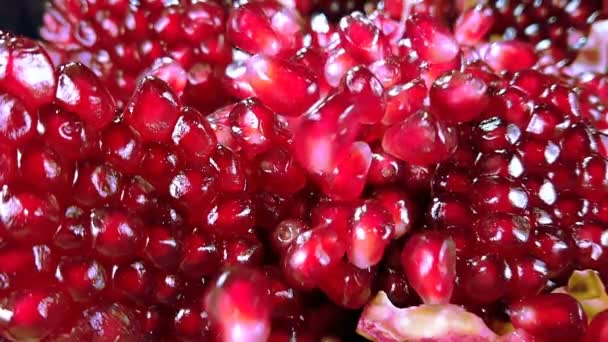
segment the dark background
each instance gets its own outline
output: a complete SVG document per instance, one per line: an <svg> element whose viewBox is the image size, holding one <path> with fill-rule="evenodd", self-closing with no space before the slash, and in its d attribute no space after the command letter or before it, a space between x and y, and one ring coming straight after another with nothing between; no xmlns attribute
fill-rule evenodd
<svg viewBox="0 0 608 342"><path fill-rule="evenodd" d="M45 0L0 0L0 30L8 31L31 37L38 37L38 28L41 23Z"/></svg>

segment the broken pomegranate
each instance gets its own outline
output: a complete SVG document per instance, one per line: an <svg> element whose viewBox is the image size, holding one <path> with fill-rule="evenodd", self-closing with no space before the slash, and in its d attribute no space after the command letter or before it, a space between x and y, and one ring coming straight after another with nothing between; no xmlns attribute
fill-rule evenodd
<svg viewBox="0 0 608 342"><path fill-rule="evenodd" d="M531 341L599 341L608 338L608 298L603 281L608 281L608 85L606 1L258 0L240 1L198 0L48 0L39 41L0 32L0 341L359 341Z"/></svg>

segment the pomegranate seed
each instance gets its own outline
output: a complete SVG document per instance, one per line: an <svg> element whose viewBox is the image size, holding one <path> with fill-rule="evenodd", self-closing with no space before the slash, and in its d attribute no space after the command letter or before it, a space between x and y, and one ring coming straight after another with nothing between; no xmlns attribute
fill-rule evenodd
<svg viewBox="0 0 608 342"><path fill-rule="evenodd" d="M469 73L464 73L455 72L441 77L435 81L429 93L431 106L439 118L447 122L468 122L474 119L484 111L489 101L487 94L487 86L484 81Z"/></svg>
<svg viewBox="0 0 608 342"><path fill-rule="evenodd" d="M266 341L270 333L270 303L263 286L266 280L263 276L254 270L233 269L225 272L220 275L210 289L205 299L205 306L209 308L209 318L218 325L221 332L223 341L239 341L245 338L252 341Z"/></svg>
<svg viewBox="0 0 608 342"><path fill-rule="evenodd" d="M331 276L324 279L321 285L322 290L334 302L344 307L354 309L362 307L369 299L371 295L371 291L373 274L369 269L361 269L347 263L340 263L332 272Z"/></svg>
<svg viewBox="0 0 608 342"><path fill-rule="evenodd" d="M159 79L150 76L144 79L127 105L124 115L126 120L132 128L140 134L142 141L147 142L164 142L168 141L179 116L178 99L168 85Z"/></svg>
<svg viewBox="0 0 608 342"><path fill-rule="evenodd" d="M0 86L11 94L20 98L28 106L28 110L32 110L50 102L54 98L57 81L53 65L50 59L43 49L36 43L32 40L26 38L13 36L2 32L0 39L0 49L2 52L2 58L4 62L0 71Z"/></svg>
<svg viewBox="0 0 608 342"><path fill-rule="evenodd" d="M129 215L119 211L101 210L97 210L91 213L91 228L94 248L101 256L113 259L126 259L136 254L142 246L143 238L141 223L138 218Z"/></svg>
<svg viewBox="0 0 608 342"><path fill-rule="evenodd" d="M454 284L454 280L456 273L456 263L455 246L451 238L447 238L438 233L419 233L409 237L403 249L401 256L401 263L407 277L413 289L415 290L425 303L432 304L441 304L448 303L452 295Z"/></svg>
<svg viewBox="0 0 608 342"><path fill-rule="evenodd" d="M408 18L406 26L408 37L410 38L413 49L417 52L421 59L434 64L439 64L453 61L457 56L459 52L458 44L447 28L426 15L419 14Z"/></svg>
<svg viewBox="0 0 608 342"><path fill-rule="evenodd" d="M600 341L608 337L607 322L608 316L608 312L604 311L593 318L593 319L588 327L585 335L583 341L586 342L596 341Z"/></svg>
<svg viewBox="0 0 608 342"><path fill-rule="evenodd" d="M455 148L457 138L452 128L446 126L433 117L429 112L421 111L409 117L402 122L389 127L385 133L382 142L384 150L404 161L416 165L425 166L448 158Z"/></svg>
<svg viewBox="0 0 608 342"><path fill-rule="evenodd" d="M499 299L504 295L507 281L507 265L501 257L495 254L482 254L469 257L464 261L459 264L458 275L459 275L458 284L467 298L475 303L481 304L494 302Z"/></svg>
<svg viewBox="0 0 608 342"><path fill-rule="evenodd" d="M545 339L556 339L561 338L577 340L581 339L586 329L586 318L581 306L575 299L568 295L564 294L555 293L553 294L540 295L522 302L511 305L509 309L509 315L515 327L520 328L535 337Z"/></svg>
<svg viewBox="0 0 608 342"><path fill-rule="evenodd" d="M272 110L278 113L296 116L306 111L319 98L319 87L314 76L305 69L288 61L284 61L271 58L260 55L254 55L247 60L247 78L253 90L258 98ZM276 86L282 84L289 84L289 87Z"/></svg>
<svg viewBox="0 0 608 342"><path fill-rule="evenodd" d="M359 58L366 62L371 62L382 59L390 55L390 49L385 37L382 35L381 31L360 12L355 12L350 15L342 18L339 23L339 32L341 40L348 51Z"/></svg>
<svg viewBox="0 0 608 342"><path fill-rule="evenodd" d="M249 98L238 103L231 111L229 115L229 119L231 126L232 135L237 142L247 155L254 156L264 152L270 148L275 136L275 114L271 111L255 98Z"/></svg>
<svg viewBox="0 0 608 342"><path fill-rule="evenodd" d="M320 226L301 233L290 246L283 258L283 266L284 274L288 277L296 284L304 288L311 288L317 285L320 279L332 269L338 263L345 253L346 247L334 230L327 227Z"/></svg>
<svg viewBox="0 0 608 342"><path fill-rule="evenodd" d="M421 79L415 79L404 84L399 84L387 89L386 94L386 109L382 121L383 124L388 125L392 125L404 120L423 109L425 99L427 92L426 84Z"/></svg>
<svg viewBox="0 0 608 342"><path fill-rule="evenodd" d="M172 133L171 138L178 151L181 152L182 157L186 162L195 167L208 164L208 160L215 151L217 143L216 137L209 124L201 114L193 109L187 108L183 108Z"/></svg>
<svg viewBox="0 0 608 342"><path fill-rule="evenodd" d="M9 338L16 340L39 339L43 339L56 330L62 324L62 320L70 316L72 307L68 296L60 290L44 289L33 289L27 290L25 289L21 291L16 291L4 298L3 302L2 309L7 311L9 316L2 323Z"/></svg>
<svg viewBox="0 0 608 342"><path fill-rule="evenodd" d="M109 92L95 76L93 72L80 63L72 63L63 66L59 71L58 83L56 97L59 106L65 110L75 113L87 124L94 129L98 130L103 128L109 124L115 118L115 104Z"/></svg>
<svg viewBox="0 0 608 342"><path fill-rule="evenodd" d="M490 44L482 54L484 61L497 72L504 71L514 72L530 68L536 63L537 58L531 45L518 41L501 41Z"/></svg>

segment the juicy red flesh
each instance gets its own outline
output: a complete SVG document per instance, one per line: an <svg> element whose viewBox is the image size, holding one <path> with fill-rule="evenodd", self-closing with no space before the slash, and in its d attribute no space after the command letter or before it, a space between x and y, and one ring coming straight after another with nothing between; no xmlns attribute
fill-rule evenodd
<svg viewBox="0 0 608 342"><path fill-rule="evenodd" d="M0 32L0 340L182 341L354 341L354 320L380 290L398 307L461 305L491 325L509 318L519 337L540 340L601 339L607 321L601 313L587 326L585 312L572 296L547 293L564 284L573 270L592 268L605 277L608 270L608 94L605 75L597 70L574 76L570 65L592 24L602 19L599 1L497 1L473 6L469 1L362 1L311 0L202 1L52 0L47 7L41 32L46 50L33 41Z"/></svg>

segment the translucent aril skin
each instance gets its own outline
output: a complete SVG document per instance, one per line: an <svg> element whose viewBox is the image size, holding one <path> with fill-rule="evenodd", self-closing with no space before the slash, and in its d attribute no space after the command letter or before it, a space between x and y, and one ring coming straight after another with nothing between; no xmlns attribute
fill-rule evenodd
<svg viewBox="0 0 608 342"><path fill-rule="evenodd" d="M575 1L568 5L516 2L469 7L448 1L383 1L379 3L328 1L133 1L52 0L46 10L41 43L0 32L0 313L0 339L66 341L80 340L109 341L314 341L355 340L355 322L361 314L359 334L383 340L472 338L481 341L496 341L499 323L508 319L515 329L504 341L603 336L602 313L588 326L581 306L569 295L547 294L554 287L561 287L574 269L595 269L605 278L608 267L606 228L608 221L608 149L605 75L596 71L574 76L564 63L578 47L566 45L563 30L580 35L599 15L584 23L581 16L596 13L598 6ZM520 39L494 39L501 32L511 32ZM566 17L565 25L549 22L552 16ZM555 44L542 45L543 36L555 38ZM417 329L441 322L435 329Z"/></svg>

